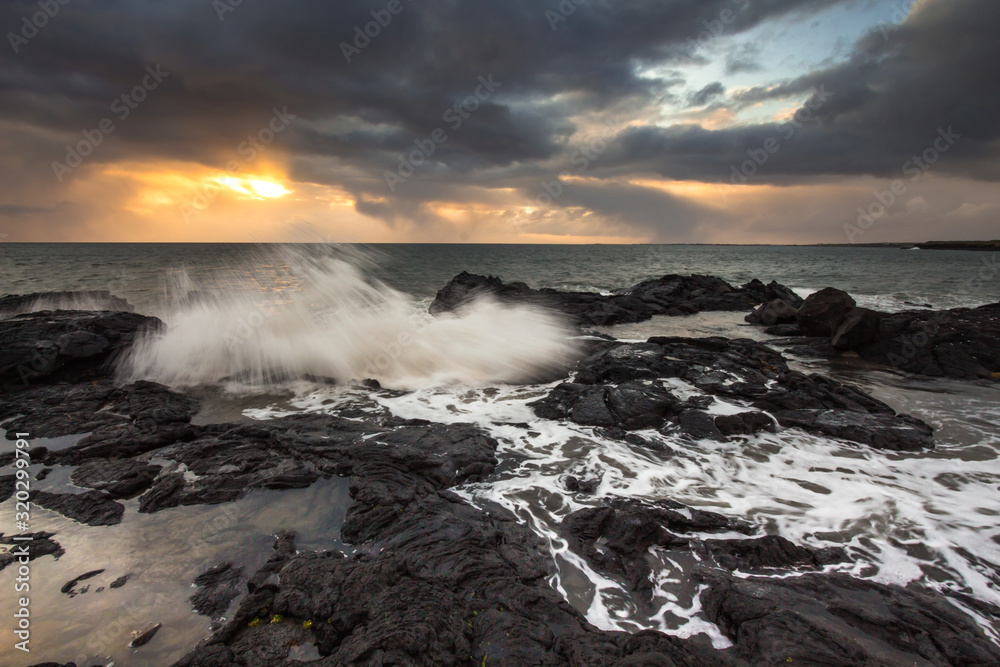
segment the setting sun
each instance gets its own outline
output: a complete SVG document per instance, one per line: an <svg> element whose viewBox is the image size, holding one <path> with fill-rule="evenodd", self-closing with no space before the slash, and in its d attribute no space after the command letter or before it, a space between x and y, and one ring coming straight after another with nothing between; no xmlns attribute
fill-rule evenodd
<svg viewBox="0 0 1000 667"><path fill-rule="evenodd" d="M218 177L213 179L215 182L219 183L236 192L242 193L253 198L277 198L292 192L280 184L270 181L258 179L243 179L232 177Z"/></svg>

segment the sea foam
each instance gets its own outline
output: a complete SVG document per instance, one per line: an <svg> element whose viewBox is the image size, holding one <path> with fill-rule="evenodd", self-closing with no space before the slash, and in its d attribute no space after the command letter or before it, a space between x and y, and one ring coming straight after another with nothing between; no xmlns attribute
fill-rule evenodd
<svg viewBox="0 0 1000 667"><path fill-rule="evenodd" d="M487 298L478 298L457 312L435 318L428 315L425 305L367 275L374 261L363 253L334 246L284 246L257 259L256 265L271 267L254 281L218 279L207 289L183 271L176 272L165 293L165 330L143 336L120 366L119 375L125 381L145 379L176 387L222 384L239 391L262 391L281 383L303 379L324 379L343 383L370 378L392 388L411 389L460 383L470 385L531 381L564 367L574 356L575 348L569 329L557 313L533 307L502 304Z"/></svg>

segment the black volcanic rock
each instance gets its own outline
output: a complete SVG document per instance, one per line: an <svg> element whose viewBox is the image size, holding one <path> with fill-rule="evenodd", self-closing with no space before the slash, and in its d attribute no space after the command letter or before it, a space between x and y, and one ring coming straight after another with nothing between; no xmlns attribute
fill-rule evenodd
<svg viewBox="0 0 1000 667"><path fill-rule="evenodd" d="M124 505L114 501L110 495L97 491L91 491L79 494L58 494L42 491L32 491L30 498L32 503L39 506L61 514L66 517L91 526L103 526L120 524L125 509Z"/></svg>
<svg viewBox="0 0 1000 667"><path fill-rule="evenodd" d="M887 314L856 308L847 311L833 336L822 334L817 338L791 338L779 342L790 351L805 356L829 358L846 349L853 350L864 360L911 373L934 377L947 377L965 380L1000 380L1000 304L991 304L972 309L963 308L941 311L914 310ZM796 331L768 331L780 335L799 335Z"/></svg>
<svg viewBox="0 0 1000 667"><path fill-rule="evenodd" d="M485 439L478 446L466 439L446 447L450 461L443 472L420 452L431 448L430 432L416 438L413 432L386 439L380 446L394 452L385 471L369 452L359 454L372 466L356 471L351 483L356 502L349 510L343 536L358 545L358 553L350 558L337 551L297 553L282 541L264 576L253 576L262 583L252 589L227 624L177 664L181 666L257 664L283 664L293 643L315 644L323 658L320 664L510 665L541 664L679 664L691 667L741 664L724 651L716 651L703 639L683 640L650 632L634 636L597 631L546 583L552 565L539 556L545 551L538 537L505 509L489 504L480 511L440 486L458 482L487 462L497 444ZM730 526L728 518L714 515L688 517L680 505L662 510L680 528L693 525Z"/></svg>
<svg viewBox="0 0 1000 667"><path fill-rule="evenodd" d="M7 537L0 533L0 544L6 545L8 550L0 554L0 571L15 562L16 558L13 552L20 552L23 547L27 546L28 557L29 561L45 556L50 555L57 560L66 552L59 543L52 539L55 534L46 532L37 532ZM32 538L29 540L23 540L14 538Z"/></svg>
<svg viewBox="0 0 1000 667"><path fill-rule="evenodd" d="M755 303L764 304L777 300L786 302L794 308L798 308L803 303L803 299L791 289L774 281L765 286L759 279L754 279L741 287L741 291L751 297Z"/></svg>
<svg viewBox="0 0 1000 667"><path fill-rule="evenodd" d="M71 481L76 485L107 492L112 498L123 499L135 497L150 487L163 467L156 465L151 465L132 459L120 459L116 460L98 460L90 461L78 467L71 475Z"/></svg>
<svg viewBox="0 0 1000 667"><path fill-rule="evenodd" d="M776 299L766 303L745 318L746 322L766 326L771 326L796 323L797 319L798 308L797 308L787 301L780 299Z"/></svg>
<svg viewBox="0 0 1000 667"><path fill-rule="evenodd" d="M820 569L829 564L848 562L847 553L841 548L814 549L797 545L782 537L775 535L770 535L751 539L732 539L728 540L708 539L696 546L696 551L710 558L720 567L728 571L758 571L776 569Z"/></svg>
<svg viewBox="0 0 1000 667"><path fill-rule="evenodd" d="M701 411L692 409L686 410L679 415L676 421L679 428L682 433L694 440L709 440L723 442L727 440L726 436L718 426L716 422L716 418L709 414Z"/></svg>
<svg viewBox="0 0 1000 667"><path fill-rule="evenodd" d="M806 409L802 410L774 411L774 415L782 426L789 428L793 427L866 445L876 449L899 451L916 451L934 447L932 428L920 420L904 415L873 414L855 411Z"/></svg>
<svg viewBox="0 0 1000 667"><path fill-rule="evenodd" d="M130 346L139 332L162 327L161 320L132 313L119 312L44 311L20 315L0 321L0 385L23 385L63 382L79 383L107 377L111 372L110 364Z"/></svg>
<svg viewBox="0 0 1000 667"><path fill-rule="evenodd" d="M236 567L230 561L211 568L194 579L194 584L198 589L191 599L192 606L197 613L212 618L219 618L225 613L231 603L242 591L245 580L242 567Z"/></svg>
<svg viewBox="0 0 1000 667"><path fill-rule="evenodd" d="M855 300L848 293L832 288L826 288L807 297L799 309L796 318L799 326L806 336L832 336L848 311L856 306Z"/></svg>
<svg viewBox="0 0 1000 667"><path fill-rule="evenodd" d="M972 618L961 612L942 595L932 591L883 585L842 574L809 574L785 578L739 578L717 570L701 570L698 578L710 587L702 596L703 611L735 643L735 651L753 664L868 665L890 666L915 664L948 667L1000 665L1000 649L989 641Z"/></svg>
<svg viewBox="0 0 1000 667"><path fill-rule="evenodd" d="M9 295L0 297L0 317L9 317L20 314L35 311L76 310L124 312L134 312L133 306L126 300L113 295L107 291L69 291L65 292L51 292L22 295Z"/></svg>
<svg viewBox="0 0 1000 667"><path fill-rule="evenodd" d="M973 309L956 309L944 311L910 311L882 316L880 340L857 349L862 358L909 372L938 377L943 376L961 379L1000 379L1000 304L992 304Z"/></svg>
<svg viewBox="0 0 1000 667"><path fill-rule="evenodd" d="M8 425L8 433L19 431L29 432L36 437L50 438L98 431L105 428L131 429L136 434L153 432L165 425L187 424L199 408L196 400L172 391L161 385L143 381L116 388L109 378L80 385L62 384L31 386L7 395L0 405L0 419L18 415ZM31 452L33 460L41 460L36 449Z"/></svg>
<svg viewBox="0 0 1000 667"><path fill-rule="evenodd" d="M4 502L14 495L16 488L16 478L15 474L11 474L0 476L0 502Z"/></svg>
<svg viewBox="0 0 1000 667"><path fill-rule="evenodd" d="M642 594L644 599L650 599L653 588L650 565L646 557L649 547L687 547L690 541L682 534L693 532L750 532L749 525L712 512L687 507L675 502L645 503L629 499L617 499L604 506L579 510L566 517L560 527L569 540L575 553L580 553L600 571L624 578L631 590Z"/></svg>
<svg viewBox="0 0 1000 667"><path fill-rule="evenodd" d="M584 426L615 427L624 431L651 428L667 431L675 428L692 438L725 441L728 435L748 435L775 428L774 420L758 411L770 411L781 424L882 449L909 450L933 447L932 428L915 418L896 415L891 407L860 390L819 375L807 375L789 369L783 357L769 346L752 341L715 338L692 339L657 337L645 343L607 343L577 364L575 382L558 385L546 396L529 404L540 418L571 421ZM663 382L672 378L683 380L706 394L741 402L752 409L738 415L718 416L704 412L704 406L678 401ZM624 410L614 396L632 396L631 412Z"/></svg>
<svg viewBox="0 0 1000 667"><path fill-rule="evenodd" d="M464 272L454 278L439 292L430 307L431 314L438 315L457 310L475 298L485 296L507 303L530 304L549 308L565 313L578 325L603 326L646 321L657 315L680 316L705 311L749 311L764 300L783 298L794 303L799 299L791 290L774 282L765 287L759 280L737 288L718 278L698 275L687 276L671 275L637 284L609 295L586 292L566 292L549 289L534 290L523 283L504 283L500 278L475 275Z"/></svg>
<svg viewBox="0 0 1000 667"><path fill-rule="evenodd" d="M564 383L555 388L548 396L533 404L538 415L550 419L568 419L582 425L595 426L614 426L626 430L633 430L660 426L669 414L677 408L679 402L670 392L654 382L646 380L636 380L609 387Z"/></svg>
<svg viewBox="0 0 1000 667"><path fill-rule="evenodd" d="M843 553L798 546L776 536L733 540L730 532L752 532L743 521L666 501L652 505L623 500L573 513L561 528L595 568L626 581L633 590L649 594L648 549L679 549L703 556L701 602L736 647L717 651L704 636L683 639L656 632L618 633L596 630L547 583L553 571L548 546L510 511L478 498L475 507L448 489L456 485L484 480L498 469L498 443L477 426L398 419L385 412L345 411L342 415L304 414L264 422L192 425L195 401L148 382L115 389L102 366L83 384L41 385L4 393L0 416L28 415L54 436L91 432L77 444L55 452L36 447L32 454L49 465L78 465L79 480L130 494L152 482L139 498L140 511L235 500L252 489L294 489L328 476L348 476L352 501L340 534L355 553L297 551L292 534L279 535L269 562L250 577L232 565L203 573L198 591L214 589L197 604L214 616L246 584L246 594L227 623L177 664L186 665L296 664L291 646L316 646L322 658L314 664L676 665L685 667L800 663L830 658L826 664L892 664L895 658L932 664L994 664L996 650L971 619L934 593L878 585L837 574L803 574L843 558ZM700 413L724 436L748 435L775 425L761 410L801 421L802 427L821 433L832 428L827 411L854 419L835 436L900 446L906 429L929 436L929 429L853 387L790 370L781 353L751 340L658 338L636 345L595 338L574 377L534 405L558 418L610 422L598 430L634 442L656 440L656 433L629 433L626 429L676 429L680 414ZM97 490L75 496L38 497L89 518L116 504L109 494ZM684 295L692 304L750 299L750 290L729 292L706 283ZM705 412L714 398L746 406L744 413L722 416ZM799 575L791 578L739 578L756 573ZM152 459L175 462L156 472ZM76 379L52 374L38 382Z"/></svg>
<svg viewBox="0 0 1000 667"><path fill-rule="evenodd" d="M973 619L952 605L942 594L916 586L909 588L884 585L838 573L818 572L828 565L847 562L847 554L840 548L816 549L804 547L775 535L742 539L701 539L690 534L737 530L746 533L748 527L711 513L678 505L650 504L632 500L614 500L605 506L582 509L566 517L560 529L598 572L625 580L631 589L648 597L653 589L646 555L651 548L693 552L701 557L694 578L708 588L699 595L705 613L734 644L734 648L718 656L726 660L743 659L752 665L806 664L815 665L882 665L925 664L946 667L999 664L1000 652ZM987 605L986 614L994 616L998 610ZM647 664L661 664L652 659Z"/></svg>
<svg viewBox="0 0 1000 667"><path fill-rule="evenodd" d="M853 308L848 310L832 335L831 343L837 350L856 350L860 348L877 342L881 336L881 327L882 315L875 311L864 308Z"/></svg>
<svg viewBox="0 0 1000 667"><path fill-rule="evenodd" d="M751 435L764 431L773 432L777 431L774 419L765 413L757 411L749 411L736 414L716 416L714 420L715 425L724 436Z"/></svg>
<svg viewBox="0 0 1000 667"><path fill-rule="evenodd" d="M92 578L101 574L106 570L102 569L99 569L97 570L89 571L80 575L64 584L61 589L61 592L65 594L71 594L75 592L75 588L78 583Z"/></svg>

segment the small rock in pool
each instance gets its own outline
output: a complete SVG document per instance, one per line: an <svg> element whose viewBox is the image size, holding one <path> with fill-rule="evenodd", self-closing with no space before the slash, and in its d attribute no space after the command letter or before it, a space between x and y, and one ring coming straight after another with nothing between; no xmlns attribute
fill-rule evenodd
<svg viewBox="0 0 1000 667"><path fill-rule="evenodd" d="M142 631L135 631L132 633L133 639L128 648L138 648L148 643L156 634L162 626L162 624L158 623Z"/></svg>
<svg viewBox="0 0 1000 667"><path fill-rule="evenodd" d="M104 572L104 569L100 569L85 573L66 583L61 589L61 593L71 593L77 584L82 581L92 578ZM89 586L79 592L86 592L86 588L89 588Z"/></svg>

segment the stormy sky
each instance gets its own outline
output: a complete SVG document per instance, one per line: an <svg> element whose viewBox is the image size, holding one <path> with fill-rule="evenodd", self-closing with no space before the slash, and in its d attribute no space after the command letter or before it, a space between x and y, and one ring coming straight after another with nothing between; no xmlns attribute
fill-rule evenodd
<svg viewBox="0 0 1000 667"><path fill-rule="evenodd" d="M187 241L548 242L847 243L1000 238L1000 3L984 0L353 0L328 4L299 0L1 0L0 64L0 241Z"/></svg>

